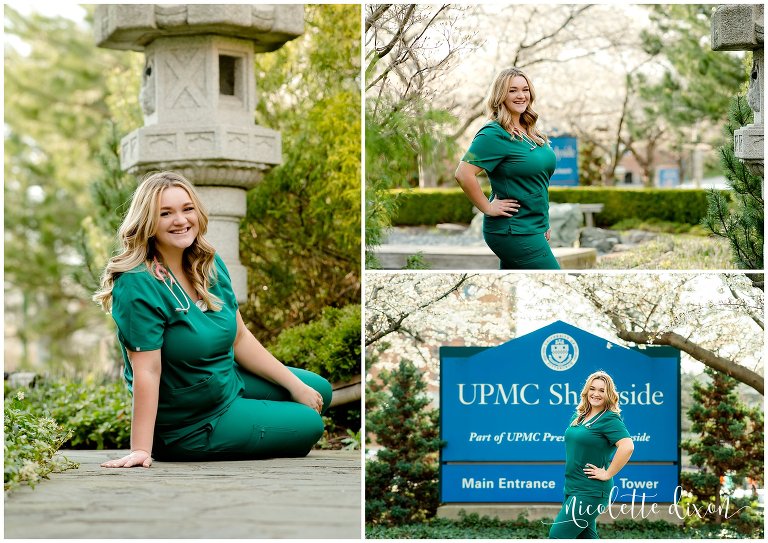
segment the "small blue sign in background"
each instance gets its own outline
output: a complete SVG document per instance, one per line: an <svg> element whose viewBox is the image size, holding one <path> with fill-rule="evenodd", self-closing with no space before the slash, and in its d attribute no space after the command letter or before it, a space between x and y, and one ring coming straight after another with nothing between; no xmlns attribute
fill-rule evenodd
<svg viewBox="0 0 768 543"><path fill-rule="evenodd" d="M579 184L578 167L578 153L577 138L571 137L551 137L550 144L557 158L556 169L550 180L550 185L555 186L576 186Z"/></svg>
<svg viewBox="0 0 768 543"><path fill-rule="evenodd" d="M619 477L629 477L634 469L654 474L638 475L639 480L655 480L665 494L659 501L670 501L678 481L679 465L679 351L669 347L626 348L560 321L495 347L483 348L442 347L440 351L441 365L441 435L444 445L441 454L441 501L499 501L499 488L462 488L461 479L476 469L495 470L514 468L532 478L540 478L553 470L560 470L559 493L544 492L541 499L532 500L529 493L522 493L520 501L562 501L562 464L565 460L564 433L577 406L586 378L595 371L604 370L614 379L620 398L621 414L635 444L631 462L653 462L653 468L630 464L620 472ZM515 493L505 492L503 501L515 501Z"/></svg>
<svg viewBox="0 0 768 543"><path fill-rule="evenodd" d="M680 184L680 174L678 168L663 168L658 170L658 187L678 187Z"/></svg>

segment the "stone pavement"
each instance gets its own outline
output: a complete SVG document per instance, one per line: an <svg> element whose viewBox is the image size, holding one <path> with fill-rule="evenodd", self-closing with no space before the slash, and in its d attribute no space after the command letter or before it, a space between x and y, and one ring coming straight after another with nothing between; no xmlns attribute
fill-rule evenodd
<svg viewBox="0 0 768 543"><path fill-rule="evenodd" d="M361 451L313 451L305 458L209 462L154 462L151 468L109 469L99 467L100 462L122 456L124 451L70 451L61 451L69 459L80 463L80 468L50 475L50 480L43 480L34 488L24 487L5 495L4 538L318 538L337 539L361 539Z"/></svg>

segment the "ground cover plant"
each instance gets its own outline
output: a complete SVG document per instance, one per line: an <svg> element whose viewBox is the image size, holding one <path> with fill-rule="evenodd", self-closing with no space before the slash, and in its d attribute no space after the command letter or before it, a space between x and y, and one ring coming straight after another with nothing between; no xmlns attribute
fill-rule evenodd
<svg viewBox="0 0 768 543"><path fill-rule="evenodd" d="M43 377L37 379L34 386L5 387L4 410L4 481L6 491L24 484L33 486L50 473L78 467L76 463L67 460L65 455L55 454L61 449L130 449L131 396L122 378L118 380L101 379L89 377L70 379L59 377ZM318 447L328 449L360 449L360 405L352 403L333 408L324 419L326 432Z"/></svg>
<svg viewBox="0 0 768 543"><path fill-rule="evenodd" d="M735 269L732 261L728 241L717 238L686 234L659 234L656 239L642 243L630 249L623 251L602 256L598 258L597 269L655 269L659 270L704 269Z"/></svg>
<svg viewBox="0 0 768 543"><path fill-rule="evenodd" d="M394 526L366 524L366 538L375 539L546 539L552 519L528 520L521 516L517 520L501 521L496 518L482 517L476 514L467 515L462 512L459 519L432 518L424 522ZM598 531L601 538L614 539L731 539L748 537L733 530L725 529L718 525L706 525L694 527L680 526L663 521L648 521L620 520L613 523L598 523Z"/></svg>
<svg viewBox="0 0 768 543"><path fill-rule="evenodd" d="M15 393L24 395L23 409L34 416L53 419L67 432L67 439L61 443L62 448L81 449L125 449L130 447L131 398L124 381L105 378L84 377L71 379L52 377L44 377L37 380L34 387L21 387Z"/></svg>
<svg viewBox="0 0 768 543"><path fill-rule="evenodd" d="M4 491L12 490L24 484L34 487L41 478L47 478L48 474L78 467L78 465L61 456L55 456L61 445L70 438L71 432L63 428L52 418L35 414L27 409L29 401L23 391L18 390L6 395L4 399Z"/></svg>

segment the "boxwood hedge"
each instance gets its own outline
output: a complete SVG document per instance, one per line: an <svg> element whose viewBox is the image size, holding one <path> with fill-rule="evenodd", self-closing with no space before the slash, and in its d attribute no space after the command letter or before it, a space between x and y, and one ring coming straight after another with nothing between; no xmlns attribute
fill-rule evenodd
<svg viewBox="0 0 768 543"><path fill-rule="evenodd" d="M604 203L603 211L595 215L595 226L608 227L624 219L633 218L643 220L653 219L693 225L700 223L707 211L707 189L648 189L601 187L551 187L549 192L551 203ZM391 220L394 226L430 225L441 223L470 223L473 217L472 206L460 188L430 188L432 189L395 190L399 204L398 210Z"/></svg>

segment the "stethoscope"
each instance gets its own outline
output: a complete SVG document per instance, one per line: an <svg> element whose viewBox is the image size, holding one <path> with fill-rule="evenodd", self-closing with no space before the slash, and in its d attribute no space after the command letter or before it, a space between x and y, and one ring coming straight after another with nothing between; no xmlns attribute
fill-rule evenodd
<svg viewBox="0 0 768 543"><path fill-rule="evenodd" d="M511 136L513 141L515 136L519 136L523 142L531 146L529 150L532 151L539 145L523 132L516 132Z"/></svg>
<svg viewBox="0 0 768 543"><path fill-rule="evenodd" d="M592 425L596 423L599 418L608 410L603 410L596 418L588 423L584 423L584 426L587 428L591 428Z"/></svg>
<svg viewBox="0 0 768 543"><path fill-rule="evenodd" d="M182 312L186 315L191 307L191 300L171 272L168 271L163 265L158 262L156 256L153 259L153 275L162 281L164 285L169 291L178 305L175 309L176 312ZM203 312L207 311L208 307L202 299L195 302L195 305ZM173 286L176 285L178 290L186 302L186 308L184 304L174 291Z"/></svg>

